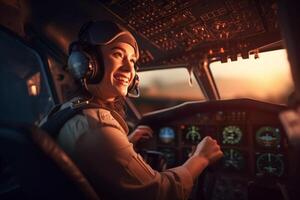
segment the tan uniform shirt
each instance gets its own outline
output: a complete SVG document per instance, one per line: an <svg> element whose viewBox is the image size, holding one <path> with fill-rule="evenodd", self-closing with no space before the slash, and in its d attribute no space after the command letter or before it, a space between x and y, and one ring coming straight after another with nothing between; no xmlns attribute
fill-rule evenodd
<svg viewBox="0 0 300 200"><path fill-rule="evenodd" d="M183 199L187 199L192 188L193 182L193 178L187 169L183 167L172 168L162 172L157 172L144 162L140 155L135 152L132 143L129 142L127 137L128 129L127 125L119 114L111 110L102 108L100 109L89 109L84 111L84 115L76 115L66 123L60 131L58 141L61 146L75 161L86 175L100 196L106 199L122 199L139 200L143 199L148 200Z"/></svg>

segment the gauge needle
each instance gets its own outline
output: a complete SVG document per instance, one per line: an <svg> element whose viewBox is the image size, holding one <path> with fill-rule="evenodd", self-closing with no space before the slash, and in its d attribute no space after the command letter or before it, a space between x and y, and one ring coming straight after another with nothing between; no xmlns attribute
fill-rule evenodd
<svg viewBox="0 0 300 200"><path fill-rule="evenodd" d="M268 153L268 161L271 162L271 155L272 154Z"/></svg>

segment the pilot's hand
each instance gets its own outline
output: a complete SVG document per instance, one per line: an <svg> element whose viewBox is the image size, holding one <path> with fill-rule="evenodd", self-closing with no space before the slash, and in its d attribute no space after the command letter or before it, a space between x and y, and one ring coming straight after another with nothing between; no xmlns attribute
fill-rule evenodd
<svg viewBox="0 0 300 200"><path fill-rule="evenodd" d="M215 161L219 159L223 156L223 152L220 150L220 146L218 145L216 140L215 140L209 136L207 136L198 144L193 156L198 156L203 158L207 160L208 164L214 163Z"/></svg>
<svg viewBox="0 0 300 200"><path fill-rule="evenodd" d="M207 136L198 144L194 153L183 165L190 173L193 178L197 178L208 165L211 164L222 157L224 153L220 150L220 146L216 143L218 142L212 138L208 136Z"/></svg>
<svg viewBox="0 0 300 200"><path fill-rule="evenodd" d="M153 132L151 128L148 126L143 125L139 125L128 137L129 141L134 144L135 144L139 141L141 140L145 140L149 139L153 136Z"/></svg>

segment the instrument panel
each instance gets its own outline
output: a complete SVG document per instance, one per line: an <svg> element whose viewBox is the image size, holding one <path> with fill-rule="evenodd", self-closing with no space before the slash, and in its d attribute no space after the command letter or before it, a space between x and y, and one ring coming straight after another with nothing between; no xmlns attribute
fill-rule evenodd
<svg viewBox="0 0 300 200"><path fill-rule="evenodd" d="M185 161L199 142L206 136L210 136L217 140L223 151L224 155L221 168L235 172L245 171L247 167L253 168L247 170L250 175L253 171L255 176L274 176L279 177L283 176L285 171L284 150L282 147L285 138L284 133L277 119L273 122L262 122L258 125L254 124L255 120L250 118L260 114L252 111L231 111L230 113L226 112L227 115L236 115L233 113L243 112L246 116L240 122L228 120L224 123L211 122L211 124L206 123L202 123L198 113L192 116L188 119L178 120L159 126L155 131L157 136L156 141L156 146L166 154L166 157L172 159L168 161L169 168ZM200 117L217 118L220 112L215 113L202 113ZM268 117L273 119L273 116ZM178 161L176 163L174 159Z"/></svg>
<svg viewBox="0 0 300 200"><path fill-rule="evenodd" d="M214 173L218 174L215 181L214 190L220 191L227 190L224 185L217 185L226 182L233 182L232 187L242 184L240 188L246 188L249 183L257 180L272 179L270 180L282 181L286 180L288 175L288 164L286 139L286 135L278 119L278 113L285 107L272 104L259 102L252 100L242 99L244 100L226 100L209 103L193 103L172 109L168 111L158 112L145 118L143 122L150 123L156 133L154 140L151 144L152 148L165 154L167 161L168 167L174 167L183 163L191 156L197 145L205 136L210 136L217 140L224 154L223 158L214 166ZM217 199L227 194L218 194L212 199ZM238 193L247 193L247 191L242 189ZM159 120L155 120L158 116Z"/></svg>
<svg viewBox="0 0 300 200"><path fill-rule="evenodd" d="M157 147L165 153L167 158L172 158L168 163L169 167L172 167L178 163L174 161L176 157L180 164L185 161L199 142L206 136L210 136L217 140L225 154L222 161L222 168L233 171L243 171L251 162L249 155L250 153L256 159L252 164L256 171L255 176L275 176L280 177L284 175L285 169L285 163L283 159L284 151L281 146L284 138L283 131L278 124L269 125L263 124L257 128L250 125L242 124L235 124L207 126L206 124L186 124L183 122L177 121L170 124L163 126L156 130L158 133L156 140L157 140Z"/></svg>

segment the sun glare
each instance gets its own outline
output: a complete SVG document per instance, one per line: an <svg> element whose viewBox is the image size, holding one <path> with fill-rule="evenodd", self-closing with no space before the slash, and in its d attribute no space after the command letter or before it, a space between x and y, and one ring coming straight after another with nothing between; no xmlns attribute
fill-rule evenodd
<svg viewBox="0 0 300 200"><path fill-rule="evenodd" d="M258 99L278 103L286 103L287 97L293 89L293 85L287 55L285 50L277 50L269 52L260 53L258 59L256 59L252 56L248 59L244 59L239 58L238 61L224 63L216 62L211 64L211 69L222 99L242 98L244 97Z"/></svg>

